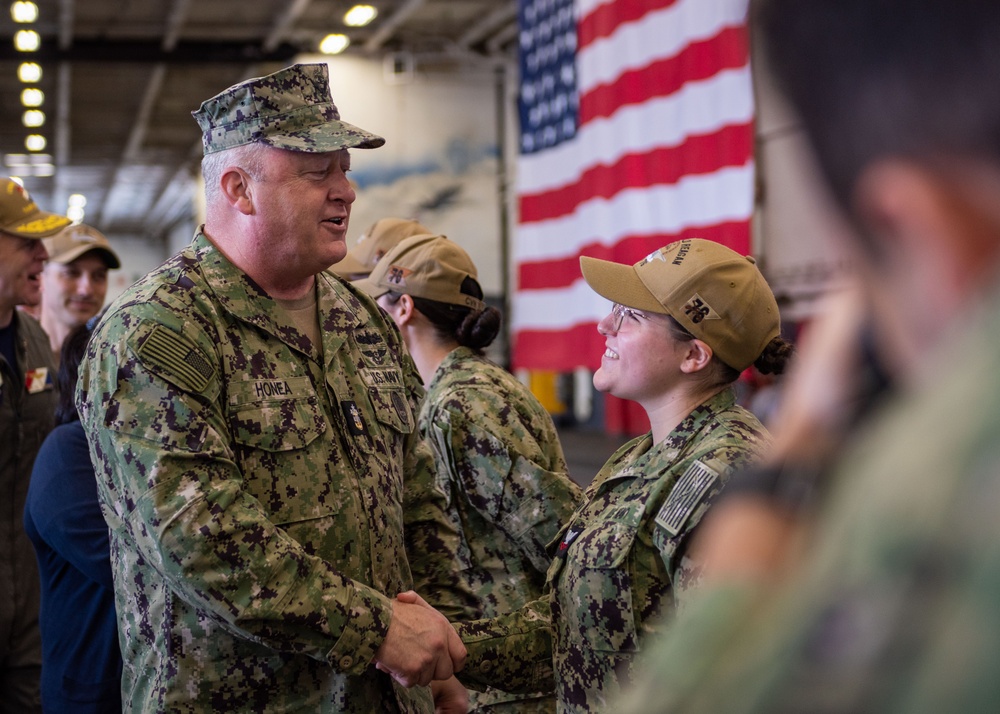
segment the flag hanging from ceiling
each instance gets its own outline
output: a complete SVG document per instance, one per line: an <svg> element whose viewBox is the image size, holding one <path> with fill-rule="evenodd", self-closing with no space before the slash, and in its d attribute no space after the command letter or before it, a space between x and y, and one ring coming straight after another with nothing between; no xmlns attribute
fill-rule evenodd
<svg viewBox="0 0 1000 714"><path fill-rule="evenodd" d="M597 368L605 341L596 331L596 322L607 313L611 305L585 285L579 269L581 254L631 264L674 239L697 237L715 240L743 253L750 252L750 221L754 203L753 124L754 109L746 28L747 0L519 0L521 86L519 99L521 152L517 172L518 222L513 249L517 282L511 312L513 368L567 371L583 366Z"/></svg>

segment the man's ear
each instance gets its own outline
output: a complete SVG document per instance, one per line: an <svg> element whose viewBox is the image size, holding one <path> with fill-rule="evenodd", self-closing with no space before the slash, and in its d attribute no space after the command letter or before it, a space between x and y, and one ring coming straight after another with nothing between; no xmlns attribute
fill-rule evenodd
<svg viewBox="0 0 1000 714"><path fill-rule="evenodd" d="M920 269L910 263L922 256L927 264L923 271L933 273L934 279L948 289L958 292L985 279L992 279L998 247L996 239L997 225L963 183L967 172L956 171L952 174L929 168L916 162L899 159L886 159L874 163L863 172L856 185L854 200L855 210L877 244L876 251L892 257L907 270Z"/></svg>
<svg viewBox="0 0 1000 714"><path fill-rule="evenodd" d="M915 238L914 231L926 226L934 192L925 173L910 161L898 159L885 159L875 162L864 169L856 183L852 198L854 210L872 239L878 242L876 251L893 253L906 249L908 243Z"/></svg>
<svg viewBox="0 0 1000 714"><path fill-rule="evenodd" d="M224 170L220 180L222 192L230 204L241 213L248 215L253 214L253 199L250 178L243 170L236 167L230 167Z"/></svg>
<svg viewBox="0 0 1000 714"><path fill-rule="evenodd" d="M881 259L905 266L903 270L912 270L907 264L919 256L931 256L932 272L941 277L949 276L959 268L957 277L960 283L970 277L965 271L981 262L982 256L968 221L975 214L962 198L958 182L945 173L909 159L887 158L874 162L865 168L856 183L853 198L853 208L875 246L876 263Z"/></svg>
<svg viewBox="0 0 1000 714"><path fill-rule="evenodd" d="M706 368L712 360L713 354L713 349L706 343L696 338L683 342L682 346L686 351L680 366L681 371L689 374L694 373Z"/></svg>

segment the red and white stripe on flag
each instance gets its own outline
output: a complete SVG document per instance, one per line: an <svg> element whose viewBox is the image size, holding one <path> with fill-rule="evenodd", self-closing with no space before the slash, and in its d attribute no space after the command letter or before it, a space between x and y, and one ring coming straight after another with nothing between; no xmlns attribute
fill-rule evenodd
<svg viewBox="0 0 1000 714"><path fill-rule="evenodd" d="M574 0L576 43L577 126L575 135L559 144L519 156L517 176L519 215L513 251L517 279L511 314L513 368L568 371L581 366L597 368L605 341L596 331L596 322L608 312L611 305L588 287L580 274L579 257L585 255L631 264L660 247L680 238L699 237L718 241L744 254L750 251L750 222L754 200L753 125L754 109L746 26L747 0Z"/></svg>

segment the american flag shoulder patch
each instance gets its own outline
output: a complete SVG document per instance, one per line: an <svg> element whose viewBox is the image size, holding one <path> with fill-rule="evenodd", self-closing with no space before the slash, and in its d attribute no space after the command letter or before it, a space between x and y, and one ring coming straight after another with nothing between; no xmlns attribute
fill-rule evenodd
<svg viewBox="0 0 1000 714"><path fill-rule="evenodd" d="M189 342L164 326L156 325L142 342L137 351L139 358L148 367L173 383L196 392L203 392L215 375L215 369Z"/></svg>
<svg viewBox="0 0 1000 714"><path fill-rule="evenodd" d="M678 536L690 516L719 477L719 472L696 460L675 483L669 495L655 518L655 522L673 536Z"/></svg>

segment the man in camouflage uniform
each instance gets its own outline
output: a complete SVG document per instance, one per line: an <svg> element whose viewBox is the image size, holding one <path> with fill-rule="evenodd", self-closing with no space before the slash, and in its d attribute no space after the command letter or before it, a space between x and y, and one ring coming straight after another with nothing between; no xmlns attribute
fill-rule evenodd
<svg viewBox="0 0 1000 714"><path fill-rule="evenodd" d="M45 333L37 321L16 309L17 305L38 304L41 274L47 255L42 239L57 232L70 223L68 218L41 211L20 185L6 177L0 180L0 492L2 535L0 539L0 693L0 712L40 712L39 691L41 644L38 622L40 584L33 548L23 529L23 514L33 463L43 440L53 426L57 397L54 386L55 366Z"/></svg>
<svg viewBox="0 0 1000 714"><path fill-rule="evenodd" d="M628 705L615 704L619 712L717 713L1000 712L1000 439L1000 93L996 79L1000 74L1000 4L989 0L947 0L915 4L906 0L769 0L757 4L753 18L770 67L799 117L832 193L861 230L845 237L863 287L860 315L831 350L853 344L859 332L873 336L878 360L892 377L891 392L845 439L838 429L857 382L836 382L840 403L830 401L830 370L815 372L794 391L831 402L827 410L806 415L825 428L812 433L811 442L847 444L833 453L803 442L788 450L783 484L745 496L788 516L787 483L816 494L800 516L809 529L800 555L769 581L747 583L743 572L717 573L710 597L680 618L649 663L649 675ZM762 518L724 522L731 540L770 540L772 524ZM804 472L801 453L826 459Z"/></svg>
<svg viewBox="0 0 1000 714"><path fill-rule="evenodd" d="M697 581L697 564L687 557L690 537L732 472L754 460L769 442L766 430L752 414L737 405L731 383L774 344L780 344L778 310L773 295L752 261L709 241L689 240L669 245L632 267L582 258L583 276L596 291L610 299L641 305L642 311L618 305L598 326L609 345L593 383L600 389L641 402L650 417L652 431L627 443L614 454L585 491L584 502L561 533L556 559L546 575L549 595L509 615L457 626L469 651L469 666L458 676L463 682L520 691L554 684L559 712L603 711L632 682L638 657L652 634L662 631L661 617L673 611ZM711 323L687 319L685 307L697 299L717 316ZM700 365L690 383L673 372L696 363ZM671 362L671 354L684 355L682 363ZM676 404L672 419L662 416Z"/></svg>
<svg viewBox="0 0 1000 714"><path fill-rule="evenodd" d="M442 615L388 599L411 585L403 542L404 498L427 497L412 505L434 514L434 488L404 490L404 475L416 484L433 481L428 454L415 438L415 413L423 388L396 330L370 299L324 271L347 251L344 242L354 192L346 177L352 148L378 148L384 140L341 121L329 95L326 64L296 66L236 85L202 104L194 115L203 130L207 217L190 246L131 287L110 307L95 333L82 369L77 401L97 471L102 507L109 525L124 664L123 699L134 712L284 711L317 712L431 712L428 688L409 686L451 676L465 652Z"/></svg>
<svg viewBox="0 0 1000 714"><path fill-rule="evenodd" d="M514 610L541 596L552 555L548 547L579 505L582 490L571 480L553 419L529 390L508 371L486 359L483 349L494 342L501 325L500 311L484 303L475 265L465 249L443 236L425 235L403 239L380 260L367 280L358 282L395 320L428 388L418 418L418 430L433 452L441 490L446 493L465 545L459 569L427 548L418 546L412 562L417 591L452 620L492 617ZM518 694L493 690L471 694L470 710L480 712L542 713L555 711L555 698L542 692ZM476 597L468 607L456 608L441 600L442 592L472 592Z"/></svg>

